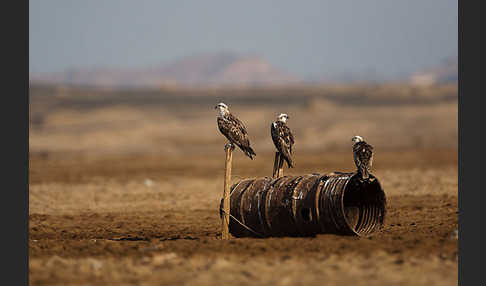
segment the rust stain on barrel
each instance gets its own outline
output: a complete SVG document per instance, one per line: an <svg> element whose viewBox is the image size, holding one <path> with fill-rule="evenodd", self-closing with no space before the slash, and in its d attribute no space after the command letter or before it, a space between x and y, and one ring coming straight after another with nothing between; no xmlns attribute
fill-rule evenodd
<svg viewBox="0 0 486 286"><path fill-rule="evenodd" d="M279 236L281 232L280 222L281 224L281 218L286 216L284 212L285 212L285 208L281 206L286 203L283 198L285 194L285 187L295 179L295 177L290 177L286 176L278 179L272 185L267 195L265 207L265 213L267 224L269 229L271 229L272 235Z"/></svg>

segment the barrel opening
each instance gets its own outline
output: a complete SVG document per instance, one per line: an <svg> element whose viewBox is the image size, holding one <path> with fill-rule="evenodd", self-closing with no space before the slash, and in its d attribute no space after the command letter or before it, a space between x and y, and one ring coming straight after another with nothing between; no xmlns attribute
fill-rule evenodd
<svg viewBox="0 0 486 286"><path fill-rule="evenodd" d="M356 174L350 180L345 189L343 200L343 208L347 224L357 235L364 236L371 234L383 226L383 220L385 213L385 195L377 179L372 176L370 181L361 182Z"/></svg>
<svg viewBox="0 0 486 286"><path fill-rule="evenodd" d="M302 208L301 210L301 214L304 221L306 222L310 222L312 219L312 214L310 208Z"/></svg>

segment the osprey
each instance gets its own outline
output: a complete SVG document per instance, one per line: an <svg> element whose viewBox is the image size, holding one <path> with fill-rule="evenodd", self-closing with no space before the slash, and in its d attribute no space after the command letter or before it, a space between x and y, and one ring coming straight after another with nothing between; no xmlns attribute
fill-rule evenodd
<svg viewBox="0 0 486 286"><path fill-rule="evenodd" d="M277 120L271 124L271 135L275 146L281 155L285 160L289 168L294 168L293 162L291 157L292 151L292 147L294 143L294 138L290 130L286 124L286 120L290 117L286 114L280 114L277 118Z"/></svg>
<svg viewBox="0 0 486 286"><path fill-rule="evenodd" d="M354 160L358 170L358 172L363 180L367 180L369 178L369 174L372 166L373 158L373 147L364 141L364 139L360 136L355 136L351 139L354 143L353 148L353 154Z"/></svg>
<svg viewBox="0 0 486 286"><path fill-rule="evenodd" d="M237 118L230 113L227 105L223 103L220 103L214 107L220 110L217 119L218 127L221 133L230 141L230 145L233 150L236 144L249 158L253 160L253 156L256 156L256 154L252 148L250 147L250 143L246 129L243 123Z"/></svg>

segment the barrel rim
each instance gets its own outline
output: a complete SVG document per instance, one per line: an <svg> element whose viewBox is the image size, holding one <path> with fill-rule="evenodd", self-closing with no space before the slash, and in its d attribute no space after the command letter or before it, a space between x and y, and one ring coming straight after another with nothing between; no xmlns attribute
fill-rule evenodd
<svg viewBox="0 0 486 286"><path fill-rule="evenodd" d="M351 231L353 233L361 237L365 237L373 235L375 231L358 232L352 227L351 226L345 213L344 202L344 196L347 190L347 186L350 181L355 177L359 175L358 171L357 172L349 173L350 175L346 181L341 194L341 208L346 224ZM384 219L386 212L386 195L379 180L374 176L370 172L369 177L374 179L374 183L378 184L379 189L383 195L385 200L384 199L384 204L382 208L383 210L383 220L379 221L378 220L379 226L374 229L378 230L381 229L384 225ZM341 174L344 175L345 173ZM380 210L381 212L381 207Z"/></svg>

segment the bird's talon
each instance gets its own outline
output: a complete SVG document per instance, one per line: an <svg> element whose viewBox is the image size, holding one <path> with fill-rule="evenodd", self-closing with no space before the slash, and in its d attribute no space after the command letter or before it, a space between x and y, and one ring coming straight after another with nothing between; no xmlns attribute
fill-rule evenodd
<svg viewBox="0 0 486 286"><path fill-rule="evenodd" d="M224 148L225 150L226 151L229 147L232 151L236 148L235 147L233 144L229 143L227 144L226 144Z"/></svg>

